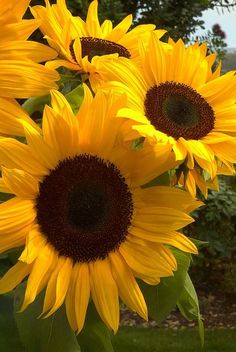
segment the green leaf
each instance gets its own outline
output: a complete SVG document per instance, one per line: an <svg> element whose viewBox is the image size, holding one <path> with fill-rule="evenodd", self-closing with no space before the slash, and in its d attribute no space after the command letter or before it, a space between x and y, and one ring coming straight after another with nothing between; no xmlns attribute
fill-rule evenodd
<svg viewBox="0 0 236 352"><path fill-rule="evenodd" d="M176 305L179 298L184 287L185 280L191 259L191 255L183 252L172 247L171 249L176 258L178 267L177 270L172 277L162 278L160 284L156 286L151 286L144 283L140 281L140 286L145 298L148 308L149 316L158 322L160 322L167 317L169 313L173 310Z"/></svg>
<svg viewBox="0 0 236 352"><path fill-rule="evenodd" d="M66 98L70 105L72 109L75 114L77 113L80 107L83 100L84 94L83 86L81 84L74 89L65 95Z"/></svg>
<svg viewBox="0 0 236 352"><path fill-rule="evenodd" d="M194 238L188 237L198 248L207 247L209 246L209 242L200 240Z"/></svg>
<svg viewBox="0 0 236 352"><path fill-rule="evenodd" d="M22 303L25 289L25 285L20 285L17 289L15 295L15 317L21 340L24 345L27 352L79 352L80 350L74 333L68 323L64 307L61 307L58 311L48 318L44 319L38 318L42 311L43 303L43 294L40 294L34 302L22 313L17 313Z"/></svg>
<svg viewBox="0 0 236 352"><path fill-rule="evenodd" d="M50 104L51 99L50 95L46 95L46 96L33 97L26 100L22 106L30 116L35 112L38 111L42 112L46 104Z"/></svg>
<svg viewBox="0 0 236 352"><path fill-rule="evenodd" d="M133 150L139 150L143 148L143 146L145 139L144 137L141 137L136 139L132 142L131 147Z"/></svg>
<svg viewBox="0 0 236 352"><path fill-rule="evenodd" d="M162 174L149 182L142 186L142 188L145 188L157 186L170 186L170 177L168 172L166 172Z"/></svg>
<svg viewBox="0 0 236 352"><path fill-rule="evenodd" d="M202 347L204 344L204 327L201 318L197 294L193 284L189 276L190 275L186 275L185 284L184 283L184 288L178 301L177 305L182 315L188 320L197 320L198 324L199 334Z"/></svg>
<svg viewBox="0 0 236 352"><path fill-rule="evenodd" d="M80 334L77 337L81 350L81 352L114 352L111 340L111 334L109 330L106 326L101 320L97 312L93 303L91 302L89 305L87 313L84 327Z"/></svg>
<svg viewBox="0 0 236 352"><path fill-rule="evenodd" d="M13 305L13 299L11 296L7 295L2 296L1 294L0 299L0 341L1 351L8 352L23 352L25 351L20 340L20 339L17 328L14 318Z"/></svg>
<svg viewBox="0 0 236 352"><path fill-rule="evenodd" d="M13 194L5 193L0 192L0 203L2 203L14 197L14 195Z"/></svg>

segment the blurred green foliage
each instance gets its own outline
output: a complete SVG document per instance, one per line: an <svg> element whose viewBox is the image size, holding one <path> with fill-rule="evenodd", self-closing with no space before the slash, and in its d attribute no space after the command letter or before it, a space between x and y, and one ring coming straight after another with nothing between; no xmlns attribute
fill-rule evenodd
<svg viewBox="0 0 236 352"><path fill-rule="evenodd" d="M194 258L192 269L192 275L195 282L201 286L205 286L220 287L229 293L236 292L236 191L222 179L220 182L220 192L211 191L209 197L205 201L205 206L194 212L193 216L196 222L188 227L184 232L189 236L204 241L208 241L208 246L200 249L200 254Z"/></svg>

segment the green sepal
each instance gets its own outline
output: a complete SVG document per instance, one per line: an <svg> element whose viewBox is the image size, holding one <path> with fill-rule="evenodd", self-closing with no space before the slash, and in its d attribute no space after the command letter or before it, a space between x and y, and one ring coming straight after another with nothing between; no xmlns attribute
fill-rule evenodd
<svg viewBox="0 0 236 352"><path fill-rule="evenodd" d="M44 294L42 292L31 305L22 313L18 313L23 300L25 289L25 284L21 284L17 289L15 293L15 318L19 333L22 343L25 347L26 351L39 352L79 352L80 350L76 337L69 325L66 315L64 306L63 306L47 319L38 318L42 311Z"/></svg>
<svg viewBox="0 0 236 352"><path fill-rule="evenodd" d="M46 96L33 97L26 100L22 106L30 116L34 113L37 112L42 112L44 108L44 107L47 103L49 105L51 101L51 96L49 95L44 95Z"/></svg>
<svg viewBox="0 0 236 352"><path fill-rule="evenodd" d="M190 237L188 237L198 248L207 247L209 246L209 242L200 240Z"/></svg>
<svg viewBox="0 0 236 352"><path fill-rule="evenodd" d="M79 85L71 91L65 95L65 97L69 103L75 115L77 113L82 103L84 96L84 90L82 85Z"/></svg>
<svg viewBox="0 0 236 352"><path fill-rule="evenodd" d="M188 274L187 273L185 280L184 287L178 301L177 305L182 315L188 320L197 320L198 322L198 329L202 347L203 347L204 343L204 328L200 312L198 299L196 291L192 282Z"/></svg>
<svg viewBox="0 0 236 352"><path fill-rule="evenodd" d="M139 150L143 148L143 146L145 139L144 137L139 137L141 138L138 138L133 141L132 141L131 145L131 149L135 150Z"/></svg>
<svg viewBox="0 0 236 352"><path fill-rule="evenodd" d="M157 186L170 186L170 177L168 172L165 172L149 182L142 186L142 188L145 188Z"/></svg>
<svg viewBox="0 0 236 352"><path fill-rule="evenodd" d="M111 332L101 320L99 316L93 303L90 302L86 316L85 324L81 332L77 335L77 339L81 349L81 352L114 352L111 340Z"/></svg>
<svg viewBox="0 0 236 352"><path fill-rule="evenodd" d="M144 283L145 282L140 282L140 287L144 295L147 304L149 316L153 319L159 323L168 316L168 315L175 307L177 303L185 284L185 280L191 259L191 255L174 248L171 249L177 261L177 270L172 277L162 278L160 284L156 286L152 286Z"/></svg>
<svg viewBox="0 0 236 352"><path fill-rule="evenodd" d="M12 194L0 192L0 203L7 202L5 201L9 200L15 196Z"/></svg>

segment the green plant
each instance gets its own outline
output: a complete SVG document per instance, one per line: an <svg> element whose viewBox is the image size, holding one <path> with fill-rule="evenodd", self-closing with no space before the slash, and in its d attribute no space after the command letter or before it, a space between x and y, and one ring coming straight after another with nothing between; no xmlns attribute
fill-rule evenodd
<svg viewBox="0 0 236 352"><path fill-rule="evenodd" d="M200 254L194 260L192 269L192 273L196 281L203 283L206 279L214 284L225 284L228 288L231 284L236 286L236 275L230 275L229 266L230 262L233 267L236 263L236 192L224 180L220 180L220 188L219 192L211 191L205 203L207 205L194 212L195 223L188 227L186 231L189 236L209 243L206 247L200 249ZM227 279L225 282L225 275L233 281L229 286Z"/></svg>

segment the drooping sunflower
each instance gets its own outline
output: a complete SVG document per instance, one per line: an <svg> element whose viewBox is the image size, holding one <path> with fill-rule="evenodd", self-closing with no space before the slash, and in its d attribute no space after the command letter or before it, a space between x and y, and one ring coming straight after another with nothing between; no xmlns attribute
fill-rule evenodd
<svg viewBox="0 0 236 352"><path fill-rule="evenodd" d="M57 54L53 49L41 44L27 40L30 35L39 25L40 21L35 19L29 20L22 19L30 1L26 0L21 1L11 0L8 1L0 0L0 24L1 28L0 41L0 69L1 73L0 82L0 97L16 98L27 98L31 96L43 95L48 93L50 89L57 88L56 82L59 78L58 73L54 70L47 68L39 63L55 58Z"/></svg>
<svg viewBox="0 0 236 352"><path fill-rule="evenodd" d="M56 4L50 5L49 1L45 0L46 7L40 6L34 6L31 11L35 17L43 20L40 28L49 44L58 51L59 59L54 61L50 62L50 67L56 68L62 66L81 73L88 73L90 81L94 86L99 83L100 77L99 73L95 68L95 63L103 59L103 57L112 54L113 60L116 56L129 58L133 60L139 60L137 38L142 37L145 43L149 40L150 34L156 27L151 24L137 26L128 32L132 22L132 15L125 17L114 29L111 20L106 20L100 25L98 17L98 0L92 1L88 9L86 21L84 21L79 17L72 16L66 5L65 0L57 0ZM155 34L160 37L167 31L158 29Z"/></svg>
<svg viewBox="0 0 236 352"><path fill-rule="evenodd" d="M127 107L121 110L118 115L130 119L133 124L133 129L143 136L148 138L151 143L165 142L170 144L178 161L184 164L188 170L203 170L207 174L208 181L213 180L223 167L229 174L234 172L232 164L236 162L236 141L235 137L236 129L236 78L235 71L220 76L220 67L215 71L211 70L216 55L206 55L206 45L197 44L186 47L181 40L174 42L170 40L168 44L161 42L153 33L148 46L142 45L142 41L140 41L141 68L123 58L118 62L111 63L107 61L100 64L99 68L104 80L109 81L104 88L111 88L119 94L125 90L128 97ZM196 172L192 173L193 179Z"/></svg>
<svg viewBox="0 0 236 352"><path fill-rule="evenodd" d="M25 246L16 265L10 269L0 281L0 293L8 292L16 287L29 274L22 310L32 303L41 290L46 289L42 314L48 316L54 312L65 302L68 319L72 328L79 332L83 326L90 294L98 312L107 326L116 331L119 323L119 297L143 318L147 320L147 309L143 296L135 279L139 278L150 284L157 284L161 277L173 275L177 263L169 245L191 253L197 253L195 245L177 230L194 220L187 214L200 205L186 192L169 187L140 188L141 185L171 167L173 161L167 159L169 146L161 148L158 145L155 151L146 144L142 150L134 150L121 143L119 132L123 120L116 118L117 111L124 105L124 97L116 98L112 95L105 96L101 91L93 98L89 90L85 86L85 99L76 117L65 99L59 92L52 91L52 108L46 106L43 114L42 130L38 131L26 122L22 121L25 129L27 145L11 138L0 138L0 158L2 166L1 191L15 194L13 198L0 205L0 252L16 247Z"/></svg>

